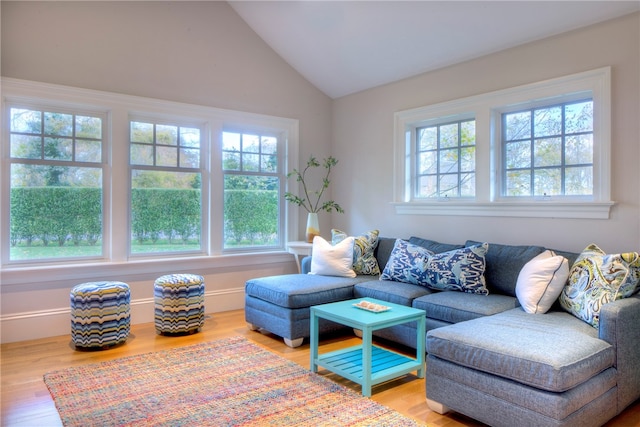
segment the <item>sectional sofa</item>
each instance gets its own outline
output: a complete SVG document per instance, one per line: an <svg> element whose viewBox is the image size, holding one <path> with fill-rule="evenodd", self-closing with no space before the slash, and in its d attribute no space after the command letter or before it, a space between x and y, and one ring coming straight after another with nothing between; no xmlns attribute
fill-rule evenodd
<svg viewBox="0 0 640 427"><path fill-rule="evenodd" d="M252 279L246 282L245 316L250 330L264 329L282 337L292 347L299 346L309 335L309 306L354 298L373 298L423 309L426 315L427 335L426 397L430 407L441 414L453 410L492 426L601 426L640 397L640 300L637 292L640 264L637 254L607 255L593 244L580 254L550 250L540 246L519 246L469 241L462 244L446 244L416 237L408 239L378 238L376 231L354 239L352 267L359 275L304 274L314 269L315 253L302 261L302 273ZM415 348L415 325L407 324L375 332L379 337ZM319 325L320 334L342 327L326 320Z"/></svg>

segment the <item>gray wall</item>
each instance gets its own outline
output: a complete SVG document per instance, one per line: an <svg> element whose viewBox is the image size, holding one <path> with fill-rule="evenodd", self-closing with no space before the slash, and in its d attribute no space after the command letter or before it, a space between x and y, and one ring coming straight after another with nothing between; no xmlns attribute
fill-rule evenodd
<svg viewBox="0 0 640 427"><path fill-rule="evenodd" d="M350 183L334 189L334 196L345 208L347 215L333 215L334 226L354 233L378 227L384 236L404 236L417 235L445 242L458 243L470 239L501 243L536 244L579 252L592 242L598 244L605 252L640 250L639 170L640 66L640 13L631 15L522 46L335 100L333 106L333 155L350 167L337 169L336 182ZM396 112L586 71L607 66L612 66L612 198L616 203L608 220L553 219L407 215L397 215L391 203L393 199L393 116Z"/></svg>

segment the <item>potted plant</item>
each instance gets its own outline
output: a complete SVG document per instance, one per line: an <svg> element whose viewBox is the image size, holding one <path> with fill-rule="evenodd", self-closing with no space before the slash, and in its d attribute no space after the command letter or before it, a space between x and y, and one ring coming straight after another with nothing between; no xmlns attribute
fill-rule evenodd
<svg viewBox="0 0 640 427"><path fill-rule="evenodd" d="M340 213L345 213L339 204L332 200L322 202L322 196L331 183L329 177L333 167L337 165L338 160L331 156L324 159L322 165L312 154L308 160L305 167L301 172L294 168L287 176L288 178L295 176L297 182L301 183L303 191L302 198L290 192L285 192L285 200L303 208L308 211L306 234L306 238L307 242L312 242L314 237L320 234L317 214L320 211L330 212L334 210ZM308 172L321 166L325 169L325 174L320 189L311 192L306 181Z"/></svg>

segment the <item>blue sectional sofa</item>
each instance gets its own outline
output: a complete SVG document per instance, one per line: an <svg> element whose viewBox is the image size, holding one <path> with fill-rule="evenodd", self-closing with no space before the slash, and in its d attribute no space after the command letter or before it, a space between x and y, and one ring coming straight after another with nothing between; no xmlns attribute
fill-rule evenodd
<svg viewBox="0 0 640 427"><path fill-rule="evenodd" d="M302 261L302 273L247 280L245 315L250 330L264 329L284 338L288 346L299 346L309 335L309 306L354 298L369 297L422 309L426 312L427 337L426 397L430 407L440 413L453 410L492 426L599 426L615 416L640 397L640 300L638 294L604 304L596 319L596 326L564 310L557 301L545 315L525 312L516 295L518 276L525 265L547 249L539 246L518 246L489 243L485 256L484 280L488 295L467 292L435 290L425 286L361 275L351 278L303 274L309 271L310 258ZM380 337L415 348L415 325L407 324L375 332ZM438 255L479 244L471 241L454 246L412 236L408 242ZM374 253L381 270L386 266L397 239L380 238ZM320 334L342 327L329 321L319 325ZM554 251L567 258L570 267L580 254Z"/></svg>

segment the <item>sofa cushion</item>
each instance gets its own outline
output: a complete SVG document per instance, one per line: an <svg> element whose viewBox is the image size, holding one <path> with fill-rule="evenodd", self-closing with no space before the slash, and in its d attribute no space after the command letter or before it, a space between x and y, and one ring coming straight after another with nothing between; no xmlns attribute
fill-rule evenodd
<svg viewBox="0 0 640 427"><path fill-rule="evenodd" d="M613 365L615 357L615 351L611 345L597 337L597 331L587 324L564 312L552 312L539 316L532 316L519 308L504 312L432 330L427 333L427 352L432 355L457 364L502 377L537 388L555 392L568 390L584 382Z"/></svg>
<svg viewBox="0 0 640 427"><path fill-rule="evenodd" d="M361 282L354 286L354 298L373 298L407 306L412 306L412 300L434 292L425 287L406 283L382 280Z"/></svg>
<svg viewBox="0 0 640 427"><path fill-rule="evenodd" d="M495 292L516 297L515 289L519 272L526 263L539 254L543 252L546 248L539 246L519 246L489 243L489 248L485 256L486 264L485 275L487 287L490 293ZM470 240L465 243L466 246L478 245L480 242Z"/></svg>
<svg viewBox="0 0 640 427"><path fill-rule="evenodd" d="M410 243L423 247L434 253L440 253L462 248L464 247L464 245L458 244L452 244L442 243L435 241L418 237L412 236L409 240Z"/></svg>
<svg viewBox="0 0 640 427"><path fill-rule="evenodd" d="M352 268L353 264L353 257L354 237L348 237L334 245L328 242L320 236L315 236L313 240L312 252L313 254L311 262L311 270L309 274L344 277L355 277L356 275Z"/></svg>
<svg viewBox="0 0 640 427"><path fill-rule="evenodd" d="M562 256L558 256L550 250L546 250L529 261L521 270L518 277L516 287L516 295L522 307L526 312L534 314L543 314L547 312L558 298L567 281L569 274L569 267L568 260Z"/></svg>
<svg viewBox="0 0 640 427"><path fill-rule="evenodd" d="M640 257L638 253L607 254L596 245L591 244L582 252L573 265L570 272L568 284L564 288L560 296L560 304L566 310L596 328L599 326L599 315L601 307L606 303L633 295L638 289L638 285L640 278Z"/></svg>
<svg viewBox="0 0 640 427"><path fill-rule="evenodd" d="M426 264L425 278L427 286L433 289L440 290L449 290L466 292L485 295L489 293L486 287L484 274L485 272L485 254L489 246L485 243L440 253L430 256Z"/></svg>
<svg viewBox="0 0 640 427"><path fill-rule="evenodd" d="M374 253L378 244L379 234L379 230L373 230L358 236L354 236L353 259L353 269L356 274L369 275L379 275L380 271L378 263ZM349 237L347 233L337 229L332 229L332 244L335 245Z"/></svg>
<svg viewBox="0 0 640 427"><path fill-rule="evenodd" d="M481 317L495 314L512 309L518 306L516 298L504 295L496 294L484 295L451 291L444 291L442 292L436 292L417 298L413 301L413 307L420 309L425 310L428 318L450 323L456 323Z"/></svg>
<svg viewBox="0 0 640 427"><path fill-rule="evenodd" d="M402 239L397 239L388 261L380 277L380 280L393 281L408 283L416 285L422 285L426 284L426 279L425 274L427 261L433 253L420 246L414 245Z"/></svg>
<svg viewBox="0 0 640 427"><path fill-rule="evenodd" d="M371 276L358 276L354 278L303 274L289 274L251 279L246 282L245 289L246 294L282 307L293 308L299 308L349 299L353 299L353 285L358 282L371 280Z"/></svg>

